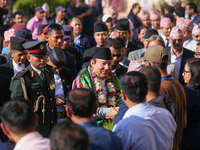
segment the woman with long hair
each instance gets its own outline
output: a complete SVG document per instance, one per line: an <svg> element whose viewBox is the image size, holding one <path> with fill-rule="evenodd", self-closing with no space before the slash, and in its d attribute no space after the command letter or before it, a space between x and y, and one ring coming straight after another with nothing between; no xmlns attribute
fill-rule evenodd
<svg viewBox="0 0 200 150"><path fill-rule="evenodd" d="M186 64L182 76L183 74L184 81L186 84L185 92L186 94L186 100L187 106L186 104L187 110L187 126L184 130L183 132L182 143L182 150L195 150L200 149L200 141L199 143L200 135L200 59L198 58L193 58L186 61Z"/></svg>
<svg viewBox="0 0 200 150"><path fill-rule="evenodd" d="M142 25L141 21L137 15L138 15L141 9L140 5L138 3L134 3L128 15L128 19L132 21L133 24L135 29Z"/></svg>

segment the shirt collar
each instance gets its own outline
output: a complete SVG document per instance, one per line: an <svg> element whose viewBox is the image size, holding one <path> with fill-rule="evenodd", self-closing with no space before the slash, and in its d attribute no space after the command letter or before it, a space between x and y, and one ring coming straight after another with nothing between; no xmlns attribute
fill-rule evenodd
<svg viewBox="0 0 200 150"><path fill-rule="evenodd" d="M127 49L128 45L128 41L129 43L128 39L125 43L125 46Z"/></svg>
<svg viewBox="0 0 200 150"><path fill-rule="evenodd" d="M191 18L192 22L197 15L197 13L192 17Z"/></svg>
<svg viewBox="0 0 200 150"><path fill-rule="evenodd" d="M149 106L149 105L146 101L142 103L140 103L128 109L123 117L123 119L127 118L133 115L138 115L137 111L138 112L139 112L143 109L142 108Z"/></svg>
<svg viewBox="0 0 200 150"><path fill-rule="evenodd" d="M62 25L63 25L64 21L63 19L60 23L57 19L56 17L55 19L55 23Z"/></svg>
<svg viewBox="0 0 200 150"><path fill-rule="evenodd" d="M181 52L178 56L175 55L171 47L171 55L173 55L177 58L182 56L183 54L183 48Z"/></svg>
<svg viewBox="0 0 200 150"><path fill-rule="evenodd" d="M37 16L35 16L34 19L36 22L39 22L39 18L38 20Z"/></svg>
<svg viewBox="0 0 200 150"><path fill-rule="evenodd" d="M81 37L81 33L77 38L74 38L74 41L80 38Z"/></svg>
<svg viewBox="0 0 200 150"><path fill-rule="evenodd" d="M12 63L14 67L15 68L17 68L22 65L18 65L14 60L13 58Z"/></svg>
<svg viewBox="0 0 200 150"><path fill-rule="evenodd" d="M34 68L31 64L31 66L35 72L37 72L40 77L42 71L38 69Z"/></svg>

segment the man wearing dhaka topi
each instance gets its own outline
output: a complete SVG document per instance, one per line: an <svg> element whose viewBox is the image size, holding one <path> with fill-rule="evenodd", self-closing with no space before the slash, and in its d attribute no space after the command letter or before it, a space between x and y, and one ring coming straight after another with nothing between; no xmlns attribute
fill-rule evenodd
<svg viewBox="0 0 200 150"><path fill-rule="evenodd" d="M119 80L111 71L111 66L112 58L110 49L105 47L95 47L92 58L90 62L90 65L88 65L82 70L77 78L73 81L73 85L72 90L76 88L83 88L83 87L87 88L91 90L96 94L98 107L97 111L97 115L101 117L105 117L108 118L113 119L115 114L118 112L119 100L121 96L120 89L121 89Z"/></svg>

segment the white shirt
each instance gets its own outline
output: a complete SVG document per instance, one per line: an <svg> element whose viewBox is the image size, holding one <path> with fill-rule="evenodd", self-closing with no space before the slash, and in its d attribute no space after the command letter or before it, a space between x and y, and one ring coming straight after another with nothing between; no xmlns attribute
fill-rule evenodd
<svg viewBox="0 0 200 150"><path fill-rule="evenodd" d="M50 140L47 138L43 138L42 135L38 134L40 133L36 131L34 132L29 133L21 138L17 143L14 149L15 150L47 150L50 144Z"/></svg>
<svg viewBox="0 0 200 150"><path fill-rule="evenodd" d="M190 39L188 40L183 43L183 47L194 52L196 52L197 42L196 41L192 39L193 40Z"/></svg>
<svg viewBox="0 0 200 150"><path fill-rule="evenodd" d="M74 42L76 45L80 45L80 39L81 35L80 35L76 38L74 38Z"/></svg>
<svg viewBox="0 0 200 150"><path fill-rule="evenodd" d="M114 31L110 34L109 38L113 39L114 37Z"/></svg>
<svg viewBox="0 0 200 150"><path fill-rule="evenodd" d="M55 98L59 97L65 99L65 97L63 89L62 81L60 77L59 73L55 74L54 73L55 85L56 85L55 90ZM58 106L56 106L57 108L57 112L61 112L65 111L65 109L62 104Z"/></svg>
<svg viewBox="0 0 200 150"><path fill-rule="evenodd" d="M16 63L15 62L13 59L12 61L14 74L16 74L24 69L25 69L25 65L23 64L19 65Z"/></svg>
<svg viewBox="0 0 200 150"><path fill-rule="evenodd" d="M193 21L197 14L197 12L193 17L191 17L192 22Z"/></svg>
<svg viewBox="0 0 200 150"><path fill-rule="evenodd" d="M167 38L168 38L169 41L169 38L170 37L165 37L161 32L161 35L160 35L165 43L165 47L167 43ZM171 43L169 42L168 47L172 46L171 45Z"/></svg>
<svg viewBox="0 0 200 150"><path fill-rule="evenodd" d="M123 120L120 121L114 126L113 131L118 135L121 140L124 150L172 150L173 146L173 141L175 133L177 126L172 115L171 114L168 110L150 105L146 102L145 102L138 104L128 109L123 117Z"/></svg>
<svg viewBox="0 0 200 150"><path fill-rule="evenodd" d="M183 52L183 49L181 52L177 57L172 50L172 47L171 49L171 63L174 64L175 64L176 68L177 77L179 78L181 64Z"/></svg>
<svg viewBox="0 0 200 150"><path fill-rule="evenodd" d="M129 40L128 42L128 39L125 43L125 47L127 48Z"/></svg>

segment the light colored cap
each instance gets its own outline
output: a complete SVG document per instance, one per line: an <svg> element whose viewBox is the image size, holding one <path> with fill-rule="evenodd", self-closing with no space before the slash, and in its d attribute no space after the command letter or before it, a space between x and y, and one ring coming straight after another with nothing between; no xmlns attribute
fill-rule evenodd
<svg viewBox="0 0 200 150"><path fill-rule="evenodd" d="M102 18L102 21L105 22L109 19L107 18L112 18L113 20L113 16L110 14L104 14Z"/></svg>
<svg viewBox="0 0 200 150"><path fill-rule="evenodd" d="M200 27L197 25L196 24L193 28L192 32L192 36L194 34L199 34L200 32Z"/></svg>
<svg viewBox="0 0 200 150"><path fill-rule="evenodd" d="M151 11L150 16L150 20L155 20L161 18L161 17L160 13L156 10L152 10L154 11Z"/></svg>
<svg viewBox="0 0 200 150"><path fill-rule="evenodd" d="M175 6L177 3L177 1L175 0L171 0L170 3L171 6Z"/></svg>
<svg viewBox="0 0 200 150"><path fill-rule="evenodd" d="M150 18L150 13L147 11L143 11L141 15L141 20L148 18Z"/></svg>
<svg viewBox="0 0 200 150"><path fill-rule="evenodd" d="M15 29L11 29L9 30L4 32L4 38L6 42L9 41L10 41L10 37L15 37Z"/></svg>
<svg viewBox="0 0 200 150"><path fill-rule="evenodd" d="M177 26L176 26L172 28L170 35L170 37L175 36L184 36L183 31Z"/></svg>
<svg viewBox="0 0 200 150"><path fill-rule="evenodd" d="M172 23L170 18L167 18L165 17L161 19L160 23L160 27L172 27Z"/></svg>
<svg viewBox="0 0 200 150"><path fill-rule="evenodd" d="M45 2L42 6L42 9L45 11L49 11L50 9L49 10L49 5L46 3Z"/></svg>

